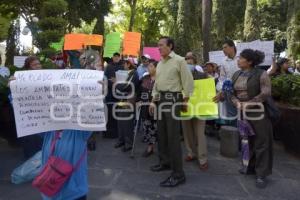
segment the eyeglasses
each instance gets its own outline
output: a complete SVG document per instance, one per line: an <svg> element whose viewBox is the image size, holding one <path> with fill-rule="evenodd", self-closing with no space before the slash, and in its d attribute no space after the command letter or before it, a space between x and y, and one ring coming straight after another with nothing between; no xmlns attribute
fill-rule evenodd
<svg viewBox="0 0 300 200"><path fill-rule="evenodd" d="M194 59L192 57L185 57L185 61L186 60Z"/></svg>

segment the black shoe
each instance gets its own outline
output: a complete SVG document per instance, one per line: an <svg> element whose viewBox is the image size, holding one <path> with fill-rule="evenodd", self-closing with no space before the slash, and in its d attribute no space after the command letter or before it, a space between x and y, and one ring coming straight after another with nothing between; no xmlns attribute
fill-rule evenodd
<svg viewBox="0 0 300 200"><path fill-rule="evenodd" d="M150 169L152 170L150 171L157 172L169 170L171 169L169 165L163 165L159 164L154 166L153 165Z"/></svg>
<svg viewBox="0 0 300 200"><path fill-rule="evenodd" d="M125 143L121 142L117 142L119 143L116 143L114 147L117 148L119 148L125 145Z"/></svg>
<svg viewBox="0 0 300 200"><path fill-rule="evenodd" d="M142 155L142 156L146 158L147 157L148 157L154 153L153 150L149 151L146 149Z"/></svg>
<svg viewBox="0 0 300 200"><path fill-rule="evenodd" d="M239 170L239 173L245 175L256 175L256 174L255 170L251 170L243 169L243 168Z"/></svg>
<svg viewBox="0 0 300 200"><path fill-rule="evenodd" d="M185 176L177 177L171 176L169 177L164 181L160 183L160 186L163 187L175 187L181 184L185 183L186 179L185 180Z"/></svg>
<svg viewBox="0 0 300 200"><path fill-rule="evenodd" d="M124 146L122 149L123 152L127 152L131 150L132 150L132 146Z"/></svg>
<svg viewBox="0 0 300 200"><path fill-rule="evenodd" d="M262 189L266 188L267 184L266 178L262 177L257 177L256 180L256 187Z"/></svg>

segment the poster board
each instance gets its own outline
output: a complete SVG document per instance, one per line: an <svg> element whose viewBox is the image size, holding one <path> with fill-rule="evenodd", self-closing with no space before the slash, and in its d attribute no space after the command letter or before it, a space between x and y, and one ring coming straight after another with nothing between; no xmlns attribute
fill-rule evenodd
<svg viewBox="0 0 300 200"><path fill-rule="evenodd" d="M190 98L188 104L188 110L187 112L183 112L182 111L181 116L186 117L194 117L213 118L217 118L218 116L218 105L212 101L214 96L215 98L216 94L215 81L212 77L207 79L195 80L194 83L194 90L193 94Z"/></svg>
<svg viewBox="0 0 300 200"><path fill-rule="evenodd" d="M101 131L106 130L106 118L104 112L104 108L103 98L104 98L102 85L97 82L103 79L103 72L92 70L82 70L72 69L70 70L41 70L19 71L15 73L16 80L11 82L10 86L11 88L16 125L18 137L26 136L48 131L68 129L76 130L97 131Z"/></svg>

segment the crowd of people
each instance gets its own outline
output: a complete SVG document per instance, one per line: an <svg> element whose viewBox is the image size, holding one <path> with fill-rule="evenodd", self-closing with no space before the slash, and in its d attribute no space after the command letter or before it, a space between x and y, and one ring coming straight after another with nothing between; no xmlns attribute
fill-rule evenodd
<svg viewBox="0 0 300 200"><path fill-rule="evenodd" d="M183 167L183 161L190 162L196 160L199 166L199 170L205 171L209 168L207 146L205 134L206 123L211 123L202 118L194 118L180 121L172 115L180 116L181 112L187 111L189 99L193 93L194 87L194 80L213 78L216 84L217 94L213 100L224 107L224 116L233 117L239 111L245 111L241 118L232 120L220 119L214 120L213 124L233 126L239 128L238 121L246 121L246 128L253 130L256 135L249 138L249 163L246 169L239 170L241 174L256 174L256 186L264 189L267 185L266 177L272 173L273 154L272 147L272 140L273 136L271 118L266 109L258 110L259 106L266 104L271 97L271 85L270 76L276 76L280 74L300 74L300 61L297 61L295 69L290 69L288 59L283 58L274 63L267 72L257 67L265 60L262 52L250 49L245 49L238 55L234 42L230 40L224 41L223 50L226 58L221 66L211 62L207 62L201 67L198 62L197 57L193 52L188 52L184 58L174 53L175 41L169 37L161 37L158 43L158 47L162 58L158 63L148 55L141 56L140 66L135 58L123 58L117 51L105 65L101 58L95 70L104 70L104 79L106 80L107 94L105 98L105 103L107 107L107 122L106 131L102 133L104 138L117 139L114 148L120 148L124 152L132 151L134 140L134 134L136 127L141 127L145 149L142 156L147 157L152 156L157 147L158 163L149 168L154 172L170 170L170 175L159 184L163 187L175 187L184 183L186 179ZM42 150L42 162L45 166L52 155L57 156L75 165L80 161L80 167L73 172L70 178L56 195L51 197L43 195L43 199L86 199L88 191L87 172L87 161L85 152L92 134L90 131L67 130L57 130L21 138L26 158L33 156L37 151ZM71 60L71 68L81 68L84 58L79 51L73 51L69 53ZM25 61L24 70L35 70L43 68L37 57L30 57ZM126 71L127 77L125 82L118 82L116 78L117 71ZM181 145L182 135L187 153L183 158ZM180 106L172 107L179 102ZM56 149L52 152L53 144ZM92 69L91 65L85 68ZM137 118L135 113L139 113ZM10 80L14 80L13 76Z"/></svg>

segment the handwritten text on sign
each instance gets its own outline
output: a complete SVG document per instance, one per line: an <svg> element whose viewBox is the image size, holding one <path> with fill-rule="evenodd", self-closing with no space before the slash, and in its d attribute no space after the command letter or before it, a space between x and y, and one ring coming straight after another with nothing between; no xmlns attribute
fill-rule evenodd
<svg viewBox="0 0 300 200"><path fill-rule="evenodd" d="M66 129L80 130L99 131L105 130L106 123L105 119L103 99L103 86L97 82L103 79L103 72L91 70L74 70L45 70L19 71L15 73L16 81L12 81L10 85L12 93L14 110L18 137L25 136L48 131Z"/></svg>

